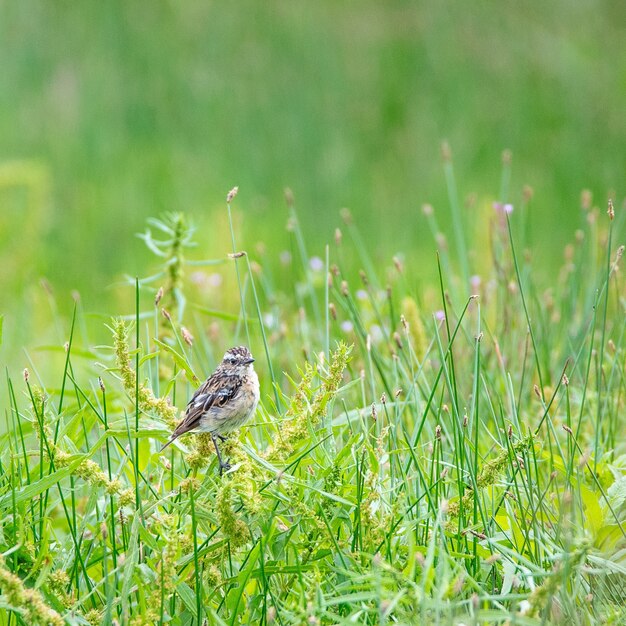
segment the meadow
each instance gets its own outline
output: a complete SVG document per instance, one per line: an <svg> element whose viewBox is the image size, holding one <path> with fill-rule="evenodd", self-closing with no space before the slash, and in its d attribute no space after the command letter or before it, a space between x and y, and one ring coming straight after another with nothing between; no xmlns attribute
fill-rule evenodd
<svg viewBox="0 0 626 626"><path fill-rule="evenodd" d="M624 42L626 6L622 0L555 0L543 3L377 0L343 3L326 0L154 3L146 0L66 3L0 0L0 626L392 625L519 626L626 624L626 290L624 279L626 135ZM220 476L211 441L191 434L160 452L196 387L218 364L227 347L243 344L251 348L261 383L261 402L255 417L223 445L233 469Z"/></svg>
<svg viewBox="0 0 626 626"><path fill-rule="evenodd" d="M267 249L240 249L236 227L240 197L222 209L230 228L232 253L224 259L202 259L194 245L194 230L183 213L150 219L142 236L159 269L150 276L126 281L135 307L106 321L107 341L94 345L89 333L106 323L85 315L77 302L71 322L61 318L64 341L30 355L23 374L8 370L2 395L6 426L0 457L0 621L2 625L66 624L264 624L623 624L626 619L626 483L624 344L626 324L622 257L623 207L595 205L590 193L583 193L579 229L564 251L561 264L548 272L535 266L532 243L524 240L528 203L508 204L509 159L505 157L498 202L480 210L482 240L468 239L450 160L445 162L452 220L459 227L447 237L438 228L439 213L424 205L422 218L436 237L432 262L439 279L416 290L414 268L396 256L376 266L354 217L345 210L323 257L310 256L291 193L287 192L289 253L282 253L273 272ZM159 453L190 394L220 359L225 346L250 344L261 380L262 400L255 419L224 445L233 468L220 477L209 438L189 435ZM358 281L343 273L344 259L360 260ZM213 307L223 290L223 308Z"/></svg>

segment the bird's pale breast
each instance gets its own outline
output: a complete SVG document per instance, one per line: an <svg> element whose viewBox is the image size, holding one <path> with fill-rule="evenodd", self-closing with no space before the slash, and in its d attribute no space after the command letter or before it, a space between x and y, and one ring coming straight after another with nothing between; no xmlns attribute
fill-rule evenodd
<svg viewBox="0 0 626 626"><path fill-rule="evenodd" d="M254 415L258 404L260 394L258 378L252 367L243 379L240 390L231 400L220 407L213 406L201 417L198 430L220 435L228 433L240 427Z"/></svg>

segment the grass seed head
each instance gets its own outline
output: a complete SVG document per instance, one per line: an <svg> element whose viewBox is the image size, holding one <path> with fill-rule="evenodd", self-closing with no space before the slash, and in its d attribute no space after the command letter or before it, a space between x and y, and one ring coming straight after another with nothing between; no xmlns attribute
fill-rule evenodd
<svg viewBox="0 0 626 626"><path fill-rule="evenodd" d="M226 199L227 203L231 203L238 193L240 187L236 186L235 185L228 193Z"/></svg>
<svg viewBox="0 0 626 626"><path fill-rule="evenodd" d="M187 345L191 347L193 344L193 339L194 339L192 335L186 327L182 326L181 329L181 334L183 339Z"/></svg>
<svg viewBox="0 0 626 626"><path fill-rule="evenodd" d="M613 221L615 217L615 212L612 199L609 199L608 202L607 214L608 214L610 220Z"/></svg>

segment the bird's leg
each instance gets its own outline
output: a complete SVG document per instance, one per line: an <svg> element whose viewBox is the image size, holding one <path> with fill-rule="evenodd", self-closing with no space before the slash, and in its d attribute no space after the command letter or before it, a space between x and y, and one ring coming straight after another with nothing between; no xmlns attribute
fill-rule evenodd
<svg viewBox="0 0 626 626"><path fill-rule="evenodd" d="M221 477L224 470L228 471L231 467L229 463L223 461L219 449L217 442L216 435L211 433L211 437L215 447L218 459L219 465L219 472Z"/></svg>
<svg viewBox="0 0 626 626"><path fill-rule="evenodd" d="M221 442L225 442L227 439L227 437L222 435L217 434L219 435L216 436L220 439Z"/></svg>

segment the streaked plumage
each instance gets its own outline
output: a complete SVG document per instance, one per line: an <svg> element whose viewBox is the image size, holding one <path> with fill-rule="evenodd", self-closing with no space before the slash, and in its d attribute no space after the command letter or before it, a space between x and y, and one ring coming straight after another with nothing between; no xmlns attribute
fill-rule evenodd
<svg viewBox="0 0 626 626"><path fill-rule="evenodd" d="M247 347L239 346L228 350L218 368L196 391L187 405L185 416L175 429L163 449L181 435L188 432L207 432L211 434L217 452L221 470L227 468L229 464L222 462L216 438L224 439L224 435L240 427L255 413L259 398L259 381L252 364L255 361Z"/></svg>

